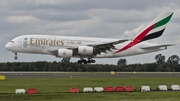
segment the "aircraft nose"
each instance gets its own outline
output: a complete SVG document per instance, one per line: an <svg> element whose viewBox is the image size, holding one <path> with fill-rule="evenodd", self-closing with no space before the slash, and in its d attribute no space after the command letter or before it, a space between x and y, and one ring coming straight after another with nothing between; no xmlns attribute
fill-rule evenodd
<svg viewBox="0 0 180 101"><path fill-rule="evenodd" d="M11 50L13 46L12 44L8 42L5 46L5 47L7 50Z"/></svg>

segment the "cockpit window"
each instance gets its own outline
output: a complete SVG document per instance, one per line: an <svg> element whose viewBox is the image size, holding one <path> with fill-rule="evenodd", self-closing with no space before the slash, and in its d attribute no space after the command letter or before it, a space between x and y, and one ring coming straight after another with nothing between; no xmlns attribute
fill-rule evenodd
<svg viewBox="0 0 180 101"><path fill-rule="evenodd" d="M14 41L9 41L12 43L14 43Z"/></svg>

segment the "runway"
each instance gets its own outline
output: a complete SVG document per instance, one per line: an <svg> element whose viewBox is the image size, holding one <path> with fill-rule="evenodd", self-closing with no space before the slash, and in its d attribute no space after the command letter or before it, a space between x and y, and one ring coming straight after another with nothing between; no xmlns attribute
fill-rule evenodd
<svg viewBox="0 0 180 101"><path fill-rule="evenodd" d="M5 76L7 77L5 78L180 78L180 73L176 72L135 72L137 73L133 72L117 72L114 74L109 73L111 72L0 72L0 75Z"/></svg>

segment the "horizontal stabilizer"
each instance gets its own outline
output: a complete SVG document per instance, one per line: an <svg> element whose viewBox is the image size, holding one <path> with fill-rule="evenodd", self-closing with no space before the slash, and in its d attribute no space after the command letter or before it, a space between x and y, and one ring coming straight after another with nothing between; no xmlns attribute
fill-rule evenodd
<svg viewBox="0 0 180 101"><path fill-rule="evenodd" d="M159 45L147 46L142 46L141 49L154 49L163 47L172 46L176 44L162 44L164 45Z"/></svg>

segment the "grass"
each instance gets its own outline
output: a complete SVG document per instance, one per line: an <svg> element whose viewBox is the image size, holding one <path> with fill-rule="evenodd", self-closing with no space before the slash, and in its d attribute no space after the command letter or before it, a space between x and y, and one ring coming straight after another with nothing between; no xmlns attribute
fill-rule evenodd
<svg viewBox="0 0 180 101"><path fill-rule="evenodd" d="M0 99L0 100L5 101L34 101L32 100L39 101L121 101L119 100L128 101L179 101L179 99L180 97L178 97L180 93L178 92L154 92L142 93L138 92L128 93L129 92L121 93L115 93L117 92L111 93L105 93L106 92L102 93L69 93L65 93L49 94L45 94L27 95L17 95L13 94L1 96Z"/></svg>
<svg viewBox="0 0 180 101"><path fill-rule="evenodd" d="M169 90L172 84L180 84L180 79L178 78L35 78L37 79L31 78L15 78L13 79L9 79L2 81L0 81L0 101L33 101L31 100L40 101L60 101L58 100L65 101L117 101L168 101L180 101L180 92L178 91L174 92L172 91L162 92L158 91L154 91L143 93L140 92L140 87L143 85L149 85L151 88L151 90L157 90L158 86L159 85L164 84L168 86ZM115 87L120 85L125 86L130 85L134 87L135 91L136 92L125 92L121 93L117 92L107 93L108 92L96 93L69 93L69 88L73 87L77 87L82 91L84 87L97 87L101 86L102 87L111 86ZM23 88L27 90L29 88L35 88L38 90L38 94L32 95L24 94L20 95L16 95L14 90L19 88Z"/></svg>

